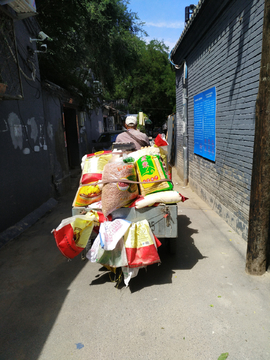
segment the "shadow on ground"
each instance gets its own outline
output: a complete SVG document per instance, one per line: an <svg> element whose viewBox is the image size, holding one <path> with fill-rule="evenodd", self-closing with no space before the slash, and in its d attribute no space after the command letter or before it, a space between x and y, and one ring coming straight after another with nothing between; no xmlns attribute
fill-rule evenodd
<svg viewBox="0 0 270 360"><path fill-rule="evenodd" d="M56 208L41 219L34 225L16 239L2 247L0 253L0 270L2 274L0 285L0 319L1 323L0 338L0 360L7 360L19 359L24 360L37 360L40 353L57 319L69 291L70 285L84 267L89 261L82 262L79 255L73 261L68 263L57 248L54 238L50 232L60 224L61 220L71 216L71 204L74 197L74 188L70 194L60 199ZM146 275L144 269L140 270L138 276L130 280L130 291L133 293L149 286L171 283L174 270L179 269L185 270L194 267L199 260L204 258L195 246L192 236L199 231L192 228L192 224L187 216L181 214L178 218L178 228L179 236L175 255L170 255L168 251L168 245L165 240L159 250L161 265L155 265L148 266ZM90 285L104 284L113 280L113 273L110 274L102 267Z"/></svg>
<svg viewBox="0 0 270 360"><path fill-rule="evenodd" d="M58 206L17 238L11 241L1 248L0 255L0 270L2 275L0 285L0 320L1 324L0 337L0 360L37 360L40 353L61 310L63 304L69 292L70 285L86 264L78 257L69 263L58 250L51 230L59 225L62 219L71 216L71 204L74 197L74 188L70 193L60 199Z"/></svg>
<svg viewBox="0 0 270 360"><path fill-rule="evenodd" d="M161 239L162 245L159 249L159 254L161 261L161 265L154 264L147 267L147 272L143 269L141 269L136 277L130 280L129 287L132 293L149 286L167 284L172 282L172 277L174 273L174 270L188 270L193 268L199 260L201 260L205 258L195 246L193 238L193 234L198 233L198 230L190 227L191 223L190 219L185 215L178 215L178 235L175 254L170 254L169 247L169 239ZM100 285L114 280L115 276L103 267L99 269L101 273L97 274L96 279L92 281L90 285ZM124 286L122 281L120 284L116 283L116 287L120 289Z"/></svg>

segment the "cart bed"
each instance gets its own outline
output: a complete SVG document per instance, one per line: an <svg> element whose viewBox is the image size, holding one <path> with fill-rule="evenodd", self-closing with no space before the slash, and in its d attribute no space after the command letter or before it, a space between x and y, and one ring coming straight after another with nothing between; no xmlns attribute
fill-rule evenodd
<svg viewBox="0 0 270 360"><path fill-rule="evenodd" d="M118 218L125 219L131 222L137 222L145 219L148 221L152 231L159 238L176 238L178 234L177 221L177 213L178 213L176 204L171 204L167 205L163 204L159 204L158 206L154 207L148 207L140 209L132 208L121 208L116 210L111 214L113 220ZM84 211L90 211L91 209L77 207L72 208L72 215L77 215Z"/></svg>

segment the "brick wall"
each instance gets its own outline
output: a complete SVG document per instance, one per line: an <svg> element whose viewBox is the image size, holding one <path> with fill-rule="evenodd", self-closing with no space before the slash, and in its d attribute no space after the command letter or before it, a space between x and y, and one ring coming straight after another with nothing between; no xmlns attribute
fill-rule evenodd
<svg viewBox="0 0 270 360"><path fill-rule="evenodd" d="M261 54L264 1L246 1L237 0L229 1L227 6L217 17L196 46L192 50L187 49L186 63L188 67L188 167L188 174L190 186L224 218L243 238L247 239L253 152L254 131L255 123L255 104L258 91ZM194 123L193 96L214 86L216 87L216 159L214 163L194 153ZM176 74L177 118L177 170L180 176L183 177L183 144L182 85L183 67ZM207 16L207 12L202 9L196 16ZM188 31L193 32L193 24Z"/></svg>

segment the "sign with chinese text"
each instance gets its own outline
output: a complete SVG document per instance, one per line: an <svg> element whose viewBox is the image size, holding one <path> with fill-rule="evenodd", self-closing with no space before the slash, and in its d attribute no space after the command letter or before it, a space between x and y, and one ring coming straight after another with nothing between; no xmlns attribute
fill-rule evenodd
<svg viewBox="0 0 270 360"><path fill-rule="evenodd" d="M194 153L199 155L210 160L215 161L216 145L215 127L216 119L216 89L217 88L213 87L195 96L194 97Z"/></svg>

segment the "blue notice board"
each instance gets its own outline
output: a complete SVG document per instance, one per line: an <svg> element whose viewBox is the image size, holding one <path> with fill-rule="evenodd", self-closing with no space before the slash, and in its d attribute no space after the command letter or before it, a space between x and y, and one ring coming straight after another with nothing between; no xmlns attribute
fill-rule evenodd
<svg viewBox="0 0 270 360"><path fill-rule="evenodd" d="M216 147L215 125L216 121L216 89L217 88L213 87L195 96L194 97L194 153L199 155L210 160L215 161Z"/></svg>

